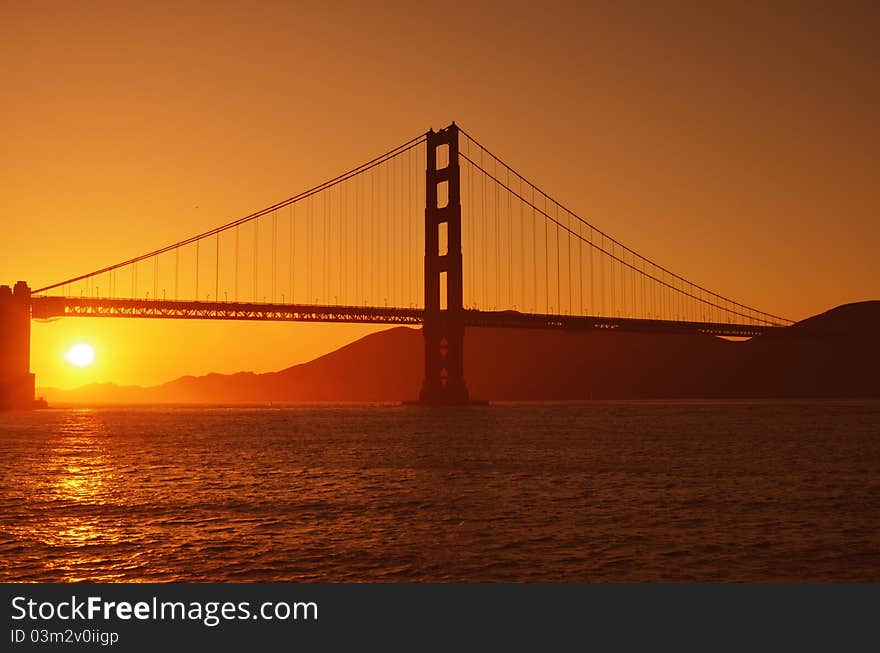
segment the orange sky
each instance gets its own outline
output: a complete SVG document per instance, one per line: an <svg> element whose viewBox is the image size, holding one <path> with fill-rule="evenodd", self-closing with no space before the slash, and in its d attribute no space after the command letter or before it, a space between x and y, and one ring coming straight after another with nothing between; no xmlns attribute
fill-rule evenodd
<svg viewBox="0 0 880 653"><path fill-rule="evenodd" d="M552 194L646 256L721 293L796 320L848 301L877 298L880 275L877 166L878 139L878 12L859 3L754 9L714 3L635 3L560 4L462 3L441 14L439 5L388 3L371 12L352 4L236 3L38 3L6 1L0 9L0 57L5 87L0 125L3 233L0 278L4 284L23 278L35 288L167 244L290 196L425 130L455 120ZM92 381L151 384L189 373L274 370L311 358L371 330L362 326L69 319L33 325L32 366L40 386L69 387ZM82 340L99 350L96 366L74 371L62 358L67 347Z"/></svg>

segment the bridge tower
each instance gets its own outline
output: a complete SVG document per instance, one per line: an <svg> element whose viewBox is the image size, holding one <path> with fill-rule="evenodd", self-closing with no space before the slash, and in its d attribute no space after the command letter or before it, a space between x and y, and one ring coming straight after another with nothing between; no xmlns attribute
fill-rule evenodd
<svg viewBox="0 0 880 653"><path fill-rule="evenodd" d="M469 396L464 379L463 344L464 340L461 205L460 201L459 128L453 123L448 127L435 132L431 129L427 134L424 281L424 363L425 375L419 398L420 403L440 405L469 403Z"/></svg>
<svg viewBox="0 0 880 653"><path fill-rule="evenodd" d="M12 289L7 285L0 286L0 409L28 409L34 406L35 379L29 368L31 315L30 297L31 291L25 282L19 280Z"/></svg>

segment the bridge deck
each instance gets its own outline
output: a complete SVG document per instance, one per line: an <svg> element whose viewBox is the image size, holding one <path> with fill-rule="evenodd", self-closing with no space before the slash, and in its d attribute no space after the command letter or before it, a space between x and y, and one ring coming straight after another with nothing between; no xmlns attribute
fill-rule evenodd
<svg viewBox="0 0 880 653"><path fill-rule="evenodd" d="M48 319L59 317L108 317L313 322L339 322L373 324L421 325L424 318L423 308L379 307L259 303L87 298L43 296L33 296L31 300L33 319ZM599 316L581 316L522 313L514 311L493 312L473 310L464 310L465 326L485 327L642 332L696 334L736 337L753 337L783 328L776 325L764 325L662 320Z"/></svg>

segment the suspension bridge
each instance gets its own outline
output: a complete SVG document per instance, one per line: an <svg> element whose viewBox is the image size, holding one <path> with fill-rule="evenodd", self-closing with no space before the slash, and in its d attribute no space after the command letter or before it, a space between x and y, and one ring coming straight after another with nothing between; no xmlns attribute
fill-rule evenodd
<svg viewBox="0 0 880 653"><path fill-rule="evenodd" d="M24 282L0 287L0 406L26 406L34 401L34 377L29 368L31 318L84 317L330 322L421 325L425 341L424 382L418 397L425 404L457 404L469 402L463 360L465 327L490 327L632 331L753 337L787 326L791 321L716 293L639 254L555 199L454 123L443 130L426 132L331 180L241 218L150 252L33 290Z"/></svg>

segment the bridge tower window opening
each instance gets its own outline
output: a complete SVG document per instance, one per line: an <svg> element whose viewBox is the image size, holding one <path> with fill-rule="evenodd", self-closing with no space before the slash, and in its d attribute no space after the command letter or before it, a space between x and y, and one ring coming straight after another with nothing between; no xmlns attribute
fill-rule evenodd
<svg viewBox="0 0 880 653"><path fill-rule="evenodd" d="M438 252L439 256L446 256L449 250L448 233L448 222L441 222L438 226Z"/></svg>

